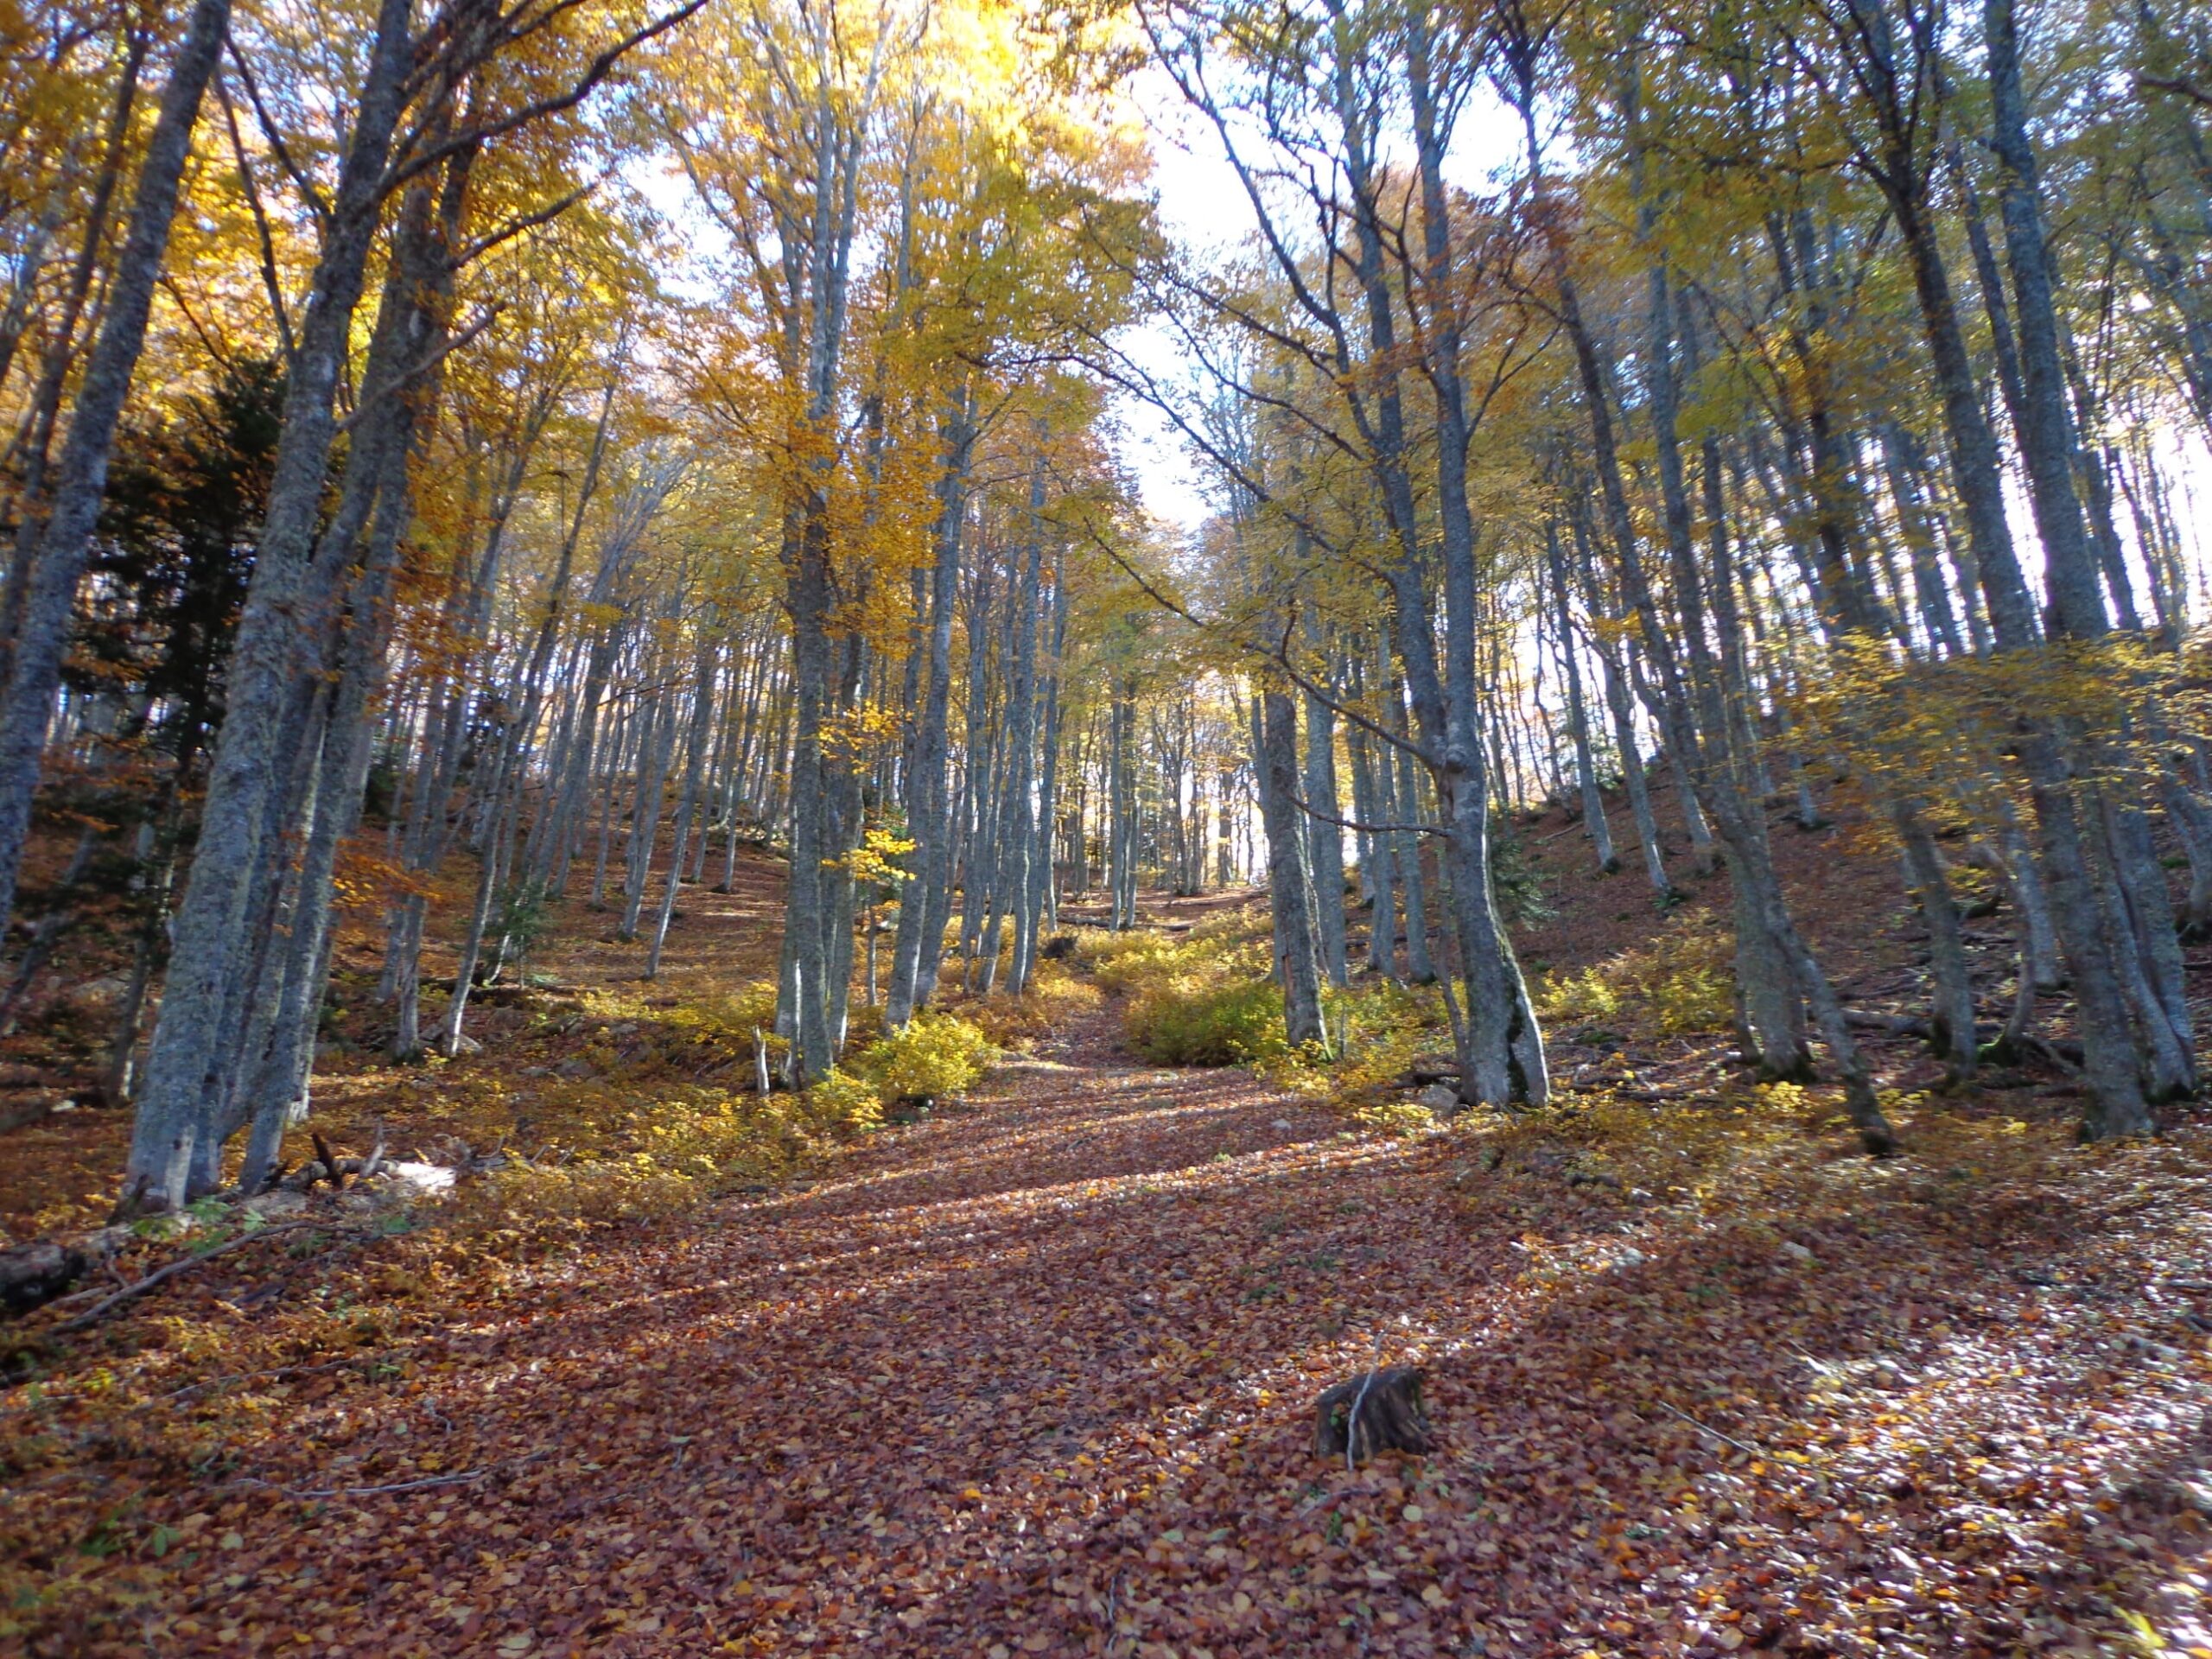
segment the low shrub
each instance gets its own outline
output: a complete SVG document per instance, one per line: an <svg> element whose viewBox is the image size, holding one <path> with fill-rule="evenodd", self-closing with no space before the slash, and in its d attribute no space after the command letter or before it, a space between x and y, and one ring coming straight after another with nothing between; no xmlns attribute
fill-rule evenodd
<svg viewBox="0 0 2212 1659"><path fill-rule="evenodd" d="M762 980L750 982L734 994L694 1004L696 1019L749 1053L757 1031L761 1034L768 1048L772 1065L781 1063L789 1044L776 1033L776 1012L779 993L774 981Z"/></svg>
<svg viewBox="0 0 2212 1659"><path fill-rule="evenodd" d="M1131 1002L1125 1024L1128 1038L1138 1052L1154 1064L1207 1066L1263 1064L1288 1054L1281 988L1265 981L1249 981L1205 988L1192 988L1179 978L1139 993Z"/></svg>
<svg viewBox="0 0 2212 1659"><path fill-rule="evenodd" d="M1269 1082L1317 1099L1332 1097L1347 1105L1370 1106L1397 1101L1400 1078L1420 1058L1450 1052L1452 1040L1440 989L1433 986L1402 987L1384 978L1368 976L1342 988L1325 985L1320 995L1325 1043L1306 1046L1265 1069Z"/></svg>
<svg viewBox="0 0 2212 1659"><path fill-rule="evenodd" d="M1118 933L1099 929L1083 929L1076 935L1075 955L1109 993L1140 992L1171 978L1220 983L1236 979L1264 978L1269 970L1269 932L1267 919L1255 906L1213 916L1182 934L1139 928Z"/></svg>
<svg viewBox="0 0 2212 1659"><path fill-rule="evenodd" d="M1540 1018L1548 1024L1584 1025L1609 1020L1618 1013L1621 997L1605 975L1594 966L1574 972L1547 974L1535 988L1534 999Z"/></svg>
<svg viewBox="0 0 2212 1659"><path fill-rule="evenodd" d="M1671 921L1653 941L1576 971L1548 974L1535 988L1535 998L1541 1019L1564 1028L1599 1025L1630 1028L1645 1036L1675 1035L1726 1029L1732 1014L1733 963L1732 938L1723 923L1701 914Z"/></svg>
<svg viewBox="0 0 2212 1659"><path fill-rule="evenodd" d="M881 1087L863 1075L833 1067L828 1074L799 1093L794 1108L802 1128L821 1137L842 1138L880 1127L884 1098Z"/></svg>
<svg viewBox="0 0 2212 1659"><path fill-rule="evenodd" d="M1026 1049L1039 1039L1058 1033L1073 1021L1096 1010L1103 1001L1103 992L1092 980L1076 976L1061 960L1038 962L1027 988L1020 998L990 995L956 1001L952 1008L999 1049Z"/></svg>
<svg viewBox="0 0 2212 1659"><path fill-rule="evenodd" d="M836 1070L800 1094L770 1096L681 1089L617 1111L604 1082L576 1089L570 1109L557 1116L590 1139L550 1146L461 1186L449 1214L463 1233L543 1240L593 1225L679 1213L740 1185L772 1181L791 1175L840 1144L880 1125L882 1102L878 1085L865 1077Z"/></svg>
<svg viewBox="0 0 2212 1659"><path fill-rule="evenodd" d="M1731 963L1692 961L1678 963L1660 976L1648 995L1655 1026L1659 1033L1670 1035L1716 1031L1725 1028L1732 1019L1733 974Z"/></svg>
<svg viewBox="0 0 2212 1659"><path fill-rule="evenodd" d="M874 1088L879 1105L888 1106L905 1101L936 1102L962 1096L982 1077L998 1052L988 1035L967 1020L948 1013L925 1011L915 1014L901 1032L876 1041L861 1052L853 1063L856 1077Z"/></svg>

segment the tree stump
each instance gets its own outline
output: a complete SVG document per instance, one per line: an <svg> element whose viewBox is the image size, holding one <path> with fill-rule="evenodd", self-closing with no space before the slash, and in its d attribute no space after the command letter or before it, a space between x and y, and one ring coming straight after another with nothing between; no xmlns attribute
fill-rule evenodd
<svg viewBox="0 0 2212 1659"><path fill-rule="evenodd" d="M86 1269L86 1258L81 1251L51 1240L41 1240L0 1251L0 1307L11 1315L24 1313L64 1294Z"/></svg>
<svg viewBox="0 0 2212 1659"><path fill-rule="evenodd" d="M1313 1450L1316 1457L1338 1460L1349 1453L1354 1464L1371 1459L1377 1451L1394 1450L1422 1456L1433 1450L1432 1435L1421 1399L1422 1372L1415 1366L1395 1366L1366 1373L1326 1389L1318 1398Z"/></svg>

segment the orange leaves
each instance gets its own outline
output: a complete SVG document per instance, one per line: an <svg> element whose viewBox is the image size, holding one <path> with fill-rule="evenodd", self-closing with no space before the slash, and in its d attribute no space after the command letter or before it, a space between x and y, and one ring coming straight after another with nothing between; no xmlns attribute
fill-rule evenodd
<svg viewBox="0 0 2212 1659"><path fill-rule="evenodd" d="M401 862L385 855L385 836L364 832L348 837L340 845L333 880L333 906L344 911L377 912L411 893L435 896L435 883L408 870Z"/></svg>
<svg viewBox="0 0 2212 1659"><path fill-rule="evenodd" d="M1664 1166L1685 1113L1560 1112L1517 1132L1510 1160L1452 1190L1470 1130L1408 1142L1342 1136L1344 1122L1231 1073L1135 1069L1114 1050L1112 1010L1088 1007L978 1098L823 1167L817 1182L649 1224L622 1223L502 1264L450 1237L398 1239L347 1265L271 1262L256 1283L208 1271L207 1292L248 1312L223 1327L232 1382L160 1403L210 1377L179 1345L100 1356L126 1397L119 1412L54 1384L33 1421L54 1449L0 1511L10 1553L35 1563L32 1594L145 1598L162 1651L226 1655L308 1636L334 1653L1199 1655L1434 1654L2014 1653L2034 1629L2056 1649L2116 1650L2126 1630L2092 1598L2186 1624L2194 1610L2151 1598L2204 1568L2205 1534L2190 1500L2142 1472L2180 1466L2202 1407L2204 1299L2171 1286L2212 1249L2212 1149L2196 1128L2135 1155L1988 1163L2031 1201L1963 1236L1905 1187L1951 1166L1952 1147L1926 1127L1932 1173L1821 1160L1780 1120L1696 1127L1700 1198L1586 1191L1537 1154L1600 1144L1627 1167ZM1345 1472L1306 1455L1313 1394L1371 1358L1376 1332L1428 1369L1439 1452ZM452 1484L308 1502L240 1483L350 1491L428 1478ZM148 1630L115 1620L93 1651L143 1650ZM366 1310L382 1334L361 1348L348 1335Z"/></svg>

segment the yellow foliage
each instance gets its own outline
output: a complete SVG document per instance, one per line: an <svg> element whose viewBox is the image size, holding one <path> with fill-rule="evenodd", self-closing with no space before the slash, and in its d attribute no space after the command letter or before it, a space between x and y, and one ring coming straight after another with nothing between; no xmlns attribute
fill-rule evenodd
<svg viewBox="0 0 2212 1659"><path fill-rule="evenodd" d="M536 1238L569 1229L682 1212L737 1185L782 1179L881 1121L876 1090L862 1080L836 1071L798 1095L715 1094L663 1099L635 1109L620 1125L615 1144L570 1156L550 1151L511 1163L461 1188L450 1213L462 1232Z"/></svg>
<svg viewBox="0 0 2212 1659"><path fill-rule="evenodd" d="M986 1034L968 1020L950 1014L925 1011L915 1014L902 1031L868 1046L854 1061L855 1075L874 1088L881 1104L887 1106L904 1101L939 1101L963 1096L984 1074L997 1052Z"/></svg>
<svg viewBox="0 0 2212 1659"><path fill-rule="evenodd" d="M1790 705L1793 719L1939 820L1995 821L2005 799L2022 792L2018 744L2024 728L2038 727L2063 735L2076 788L2132 779L2159 764L2159 747L2179 735L2200 736L2212 728L2203 683L2202 647L2169 653L2135 636L2114 635L2091 641L2060 641L1986 657L1962 656L1936 662L1903 660L1890 640L1852 635L1812 664Z"/></svg>
<svg viewBox="0 0 2212 1659"><path fill-rule="evenodd" d="M1104 1001L1100 988L1093 981L1077 977L1058 961L1039 961L1033 969L1029 986L1020 998L989 996L971 998L956 1004L960 1015L980 1030L994 1045L1001 1049L1025 1049L1038 1039L1053 1034L1079 1018L1096 1011Z"/></svg>
<svg viewBox="0 0 2212 1659"><path fill-rule="evenodd" d="M828 1075L811 1085L799 1096L799 1109L804 1123L817 1134L843 1137L881 1126L881 1100L879 1088L863 1077L833 1067Z"/></svg>
<svg viewBox="0 0 2212 1659"><path fill-rule="evenodd" d="M1620 998L1605 974L1594 965L1575 971L1545 974L1535 988L1535 1000L1539 1016L1548 1023L1585 1024L1612 1018L1619 1010Z"/></svg>
<svg viewBox="0 0 2212 1659"><path fill-rule="evenodd" d="M1719 919L1703 915L1674 920L1653 941L1576 971L1545 975L1534 989L1539 1019L1563 1027L1622 1023L1642 1035L1671 1035L1723 1029L1732 1018L1733 972L1732 938Z"/></svg>
<svg viewBox="0 0 2212 1659"><path fill-rule="evenodd" d="M1323 1022L1329 1037L1326 1052L1309 1048L1266 1069L1270 1080L1299 1093L1356 1103L1355 1117L1367 1125L1392 1132L1431 1122L1427 1111L1402 1100L1396 1084L1419 1057L1450 1049L1452 1040L1440 990L1433 987L1406 988L1382 978L1371 978L1342 989L1325 986L1322 992ZM1399 1109L1402 1105L1421 1115L1419 1122Z"/></svg>

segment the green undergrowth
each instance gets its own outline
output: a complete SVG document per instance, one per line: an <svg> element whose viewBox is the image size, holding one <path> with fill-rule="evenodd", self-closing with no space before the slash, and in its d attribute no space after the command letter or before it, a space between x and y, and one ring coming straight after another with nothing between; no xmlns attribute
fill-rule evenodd
<svg viewBox="0 0 2212 1659"><path fill-rule="evenodd" d="M1185 931L1083 930L1075 955L1103 989L1124 998L1124 1028L1131 1048L1152 1064L1247 1067L1281 1088L1340 1107L1364 1127L1399 1135L1432 1129L1438 1119L1405 1085L1409 1071L1446 1064L1454 1046L1443 990L1436 985L1402 986L1374 973L1356 974L1348 986L1322 988L1324 1039L1294 1047L1286 1036L1281 988L1270 980L1270 927L1263 907L1253 906L1209 918ZM1586 969L1538 976L1530 988L1541 1020L1554 1035L1613 1046L1726 1028L1732 1011L1730 936L1719 918L1700 915L1669 918L1650 940Z"/></svg>
<svg viewBox="0 0 2212 1659"><path fill-rule="evenodd" d="M959 1098L982 1080L1001 1049L978 1025L953 1013L922 1012L899 1034L868 1037L870 1012L858 1009L844 1065L803 1091L759 1096L748 1088L674 1078L655 1033L681 1039L689 1052L723 1053L722 1077L750 1077L756 1031L779 1067L786 1047L772 1033L775 986L762 981L728 994L658 1007L611 992L588 995L584 1009L597 1028L580 1052L594 1072L582 1079L550 1078L529 1090L526 1104L505 1079L484 1079L451 1103L462 1134L480 1147L502 1134L513 1156L482 1180L466 1183L452 1207L454 1223L471 1231L527 1237L683 1211L731 1191L782 1182L882 1126L889 1108Z"/></svg>
<svg viewBox="0 0 2212 1659"><path fill-rule="evenodd" d="M1669 1036L1725 1030L1732 1016L1732 938L1725 921L1708 913L1669 915L1650 940L1579 970L1547 973L1531 987L1540 1021L1562 1034L1617 1038L1625 1035Z"/></svg>

